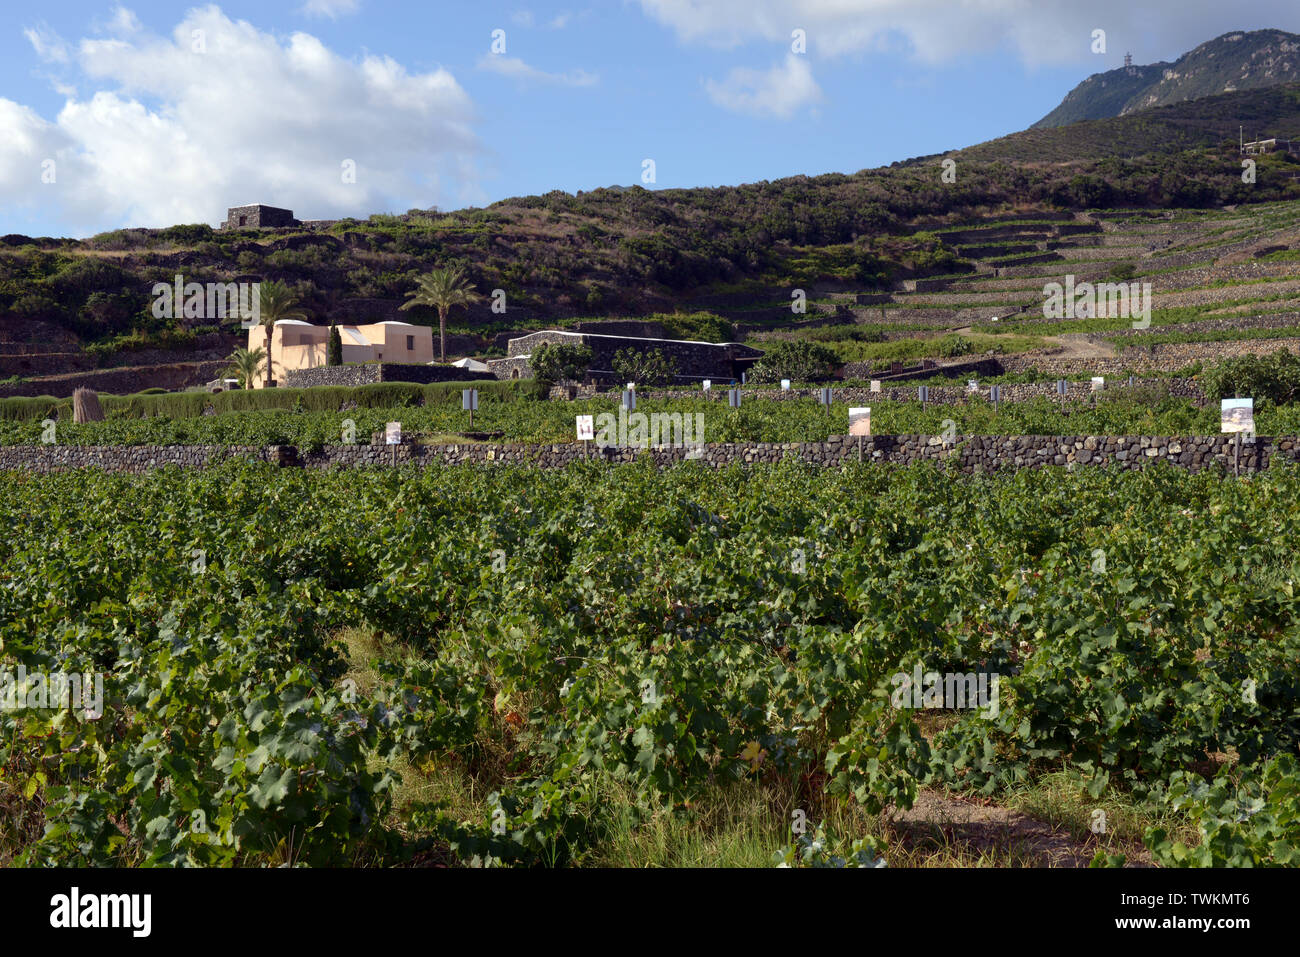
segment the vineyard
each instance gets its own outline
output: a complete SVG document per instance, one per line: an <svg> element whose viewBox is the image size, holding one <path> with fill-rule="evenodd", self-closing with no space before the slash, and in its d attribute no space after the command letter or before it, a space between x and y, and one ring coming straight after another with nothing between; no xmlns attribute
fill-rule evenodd
<svg viewBox="0 0 1300 957"><path fill-rule="evenodd" d="M799 866L943 863L945 854L899 822L924 800L1006 803L1063 794L1075 843L1095 865L1295 865L1300 834L1300 602L1296 597L1300 472L1287 466L1237 481L1157 467L1140 472L1043 470L964 480L931 468L817 470L796 465L713 472L688 464L670 469L582 466L551 472L505 467L322 473L234 463L199 473L5 475L0 525L0 661L5 669L103 675L102 710L0 710L0 862L36 865L576 865L735 862ZM900 676L964 673L993 692L978 708L897 695ZM176 427L169 419L85 425L87 429Z"/></svg>
<svg viewBox="0 0 1300 957"><path fill-rule="evenodd" d="M401 421L404 434L439 443L457 443L468 426L467 414L455 407L426 405L358 409L350 411L239 411L207 416L122 418L79 424L60 419L53 431L41 420L0 420L0 446L53 443L69 445L292 445L309 450L355 442L367 445L388 421ZM1199 407L1187 400L1137 388L1130 394L1121 388L1095 402L1060 403L1044 398L995 407L986 400L950 405L871 400L873 432L880 435L941 434L951 426L960 435L1058 435L1067 434L1134 435L1216 434L1221 430L1218 405ZM639 400L638 413L702 414L703 442L817 442L848 433L848 404L837 400L828 410L811 399L781 402L751 397L738 410L703 398ZM563 443L575 441L575 415L617 414L618 402L614 397L572 402L484 402L475 416L474 428L511 443ZM1300 404L1279 405L1264 399L1256 401L1255 426L1260 435L1300 435Z"/></svg>

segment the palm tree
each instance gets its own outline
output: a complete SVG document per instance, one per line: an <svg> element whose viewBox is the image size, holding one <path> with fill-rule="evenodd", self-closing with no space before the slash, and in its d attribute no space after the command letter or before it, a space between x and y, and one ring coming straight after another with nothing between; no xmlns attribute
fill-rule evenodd
<svg viewBox="0 0 1300 957"><path fill-rule="evenodd" d="M456 306L468 306L480 299L466 279L463 266L457 265L440 269L436 269L417 280L418 288L406 295L411 300L401 306L402 311L418 306L437 308L440 324L440 361L446 362L446 318L449 311Z"/></svg>
<svg viewBox="0 0 1300 957"><path fill-rule="evenodd" d="M230 358L230 364L225 372L234 372L239 379L241 388L246 389L252 388L252 383L266 354L263 349L250 350L243 348L237 348Z"/></svg>
<svg viewBox="0 0 1300 957"><path fill-rule="evenodd" d="M259 283L259 297L260 323L265 331L266 342L265 353L266 364L265 387L271 387L272 379L272 338L275 325L279 320L294 319L306 319L306 314L297 307L298 299L287 286L277 281L267 281Z"/></svg>

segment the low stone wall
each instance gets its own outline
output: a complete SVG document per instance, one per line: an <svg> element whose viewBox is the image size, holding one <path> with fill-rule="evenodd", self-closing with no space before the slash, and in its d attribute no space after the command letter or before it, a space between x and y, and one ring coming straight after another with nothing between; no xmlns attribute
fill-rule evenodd
<svg viewBox="0 0 1300 957"><path fill-rule="evenodd" d="M285 456L282 446L250 447L228 446L110 446L37 445L0 447L0 470L47 472L81 468L95 468L113 472L141 473L168 466L187 468L204 468L237 458L247 458L261 462L280 462Z"/></svg>
<svg viewBox="0 0 1300 957"><path fill-rule="evenodd" d="M930 278L928 279L909 279L903 280L903 288L904 292L919 293L936 292L945 290L953 283L960 280L949 278Z"/></svg>
<svg viewBox="0 0 1300 957"><path fill-rule="evenodd" d="M1050 251L1028 256L1005 257L987 260L1004 273L1007 268L1013 268L1032 265L1038 265L1043 263L1060 261L1065 258L1058 253Z"/></svg>
<svg viewBox="0 0 1300 957"><path fill-rule="evenodd" d="M383 382L404 382L422 384L449 381L481 381L495 377L489 372L477 372L452 366L435 366L388 363L368 363L353 365L327 366L308 369L290 370L285 377L285 388L307 388L319 386L347 386L352 387Z"/></svg>
<svg viewBox="0 0 1300 957"><path fill-rule="evenodd" d="M77 387L92 388L99 392L120 395L134 394L148 388L162 388L168 391L181 391L192 387L201 386L219 376L230 362L220 361L181 363L80 372L0 385L0 397L49 395L60 398L70 397Z"/></svg>
<svg viewBox="0 0 1300 957"><path fill-rule="evenodd" d="M917 386L888 386L882 381L881 391L873 392L867 387L847 387L834 383L826 383L833 389L834 402L870 405L873 400L897 402L919 401ZM1206 403L1205 393L1199 383L1191 378L1135 378L1133 387L1151 387L1163 390L1173 397L1186 398L1198 406ZM1059 399L1055 382L1008 384L1000 385L1000 401L1014 403L1042 398ZM811 401L821 397L819 388L794 388L787 390L744 386L743 401ZM950 386L929 386L929 403L958 404L964 402L989 401L990 389L986 384L973 393L963 384ZM638 392L639 399L708 399L724 403L729 386L719 382L708 393L698 389L655 389ZM602 389L583 384L552 387L549 398L555 400L579 400L615 396L619 390ZM1094 394L1090 379L1069 381L1066 399L1071 402L1086 401ZM1106 392L1129 388L1127 379L1109 379L1106 384Z"/></svg>
<svg viewBox="0 0 1300 957"><path fill-rule="evenodd" d="M873 371L873 362L849 362L840 369L841 378L847 380L855 379L866 380L895 381L913 379L927 379L937 376L956 378L1002 375L1005 371L999 358L985 357L941 365L933 363L901 368L897 371L879 370Z"/></svg>
<svg viewBox="0 0 1300 957"><path fill-rule="evenodd" d="M544 468L562 467L587 459L616 463L648 459L660 468L695 458L707 467L771 463L791 458L830 468L857 461L905 466L925 461L943 463L963 474L984 474L1005 470L1053 465L1066 467L1115 465L1136 470L1160 461L1192 471L1215 469L1252 473L1268 468L1275 459L1296 462L1300 441L1295 437L1259 438L1252 444L1242 445L1238 462L1229 436L961 436L950 446L939 436L901 435L864 437L834 436L821 443L720 443L697 448L598 449L590 444L402 446L365 445L329 446L319 451L302 453L291 447L158 446L108 447L39 445L0 448L0 470L22 470L43 473L83 467L137 474L160 467L202 468L235 458L320 469L339 467L443 466L472 463L521 464Z"/></svg>
<svg viewBox="0 0 1300 957"><path fill-rule="evenodd" d="M1197 343L1169 343L1146 347L1133 345L1114 358L1065 358L1033 352L1003 357L1001 363L1009 373L1022 372L1032 368L1044 373L1068 376L1080 374L1111 376L1120 374L1179 370L1197 361L1209 367L1228 357L1244 355L1266 355L1283 348L1300 354L1300 339L1279 338Z"/></svg>

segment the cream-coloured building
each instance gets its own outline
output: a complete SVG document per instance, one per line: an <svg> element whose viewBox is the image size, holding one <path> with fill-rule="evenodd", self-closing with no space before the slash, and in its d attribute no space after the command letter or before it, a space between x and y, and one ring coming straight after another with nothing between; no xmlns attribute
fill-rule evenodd
<svg viewBox="0 0 1300 957"><path fill-rule="evenodd" d="M392 320L368 325L339 325L343 363L358 363L374 361L405 364L429 364L435 359L432 328ZM280 383L287 371L326 366L330 327L316 325L300 320L281 320L275 323L271 344L272 380ZM259 326L249 329L248 350L266 349L265 329ZM257 389L265 386L265 367L264 363L253 383Z"/></svg>

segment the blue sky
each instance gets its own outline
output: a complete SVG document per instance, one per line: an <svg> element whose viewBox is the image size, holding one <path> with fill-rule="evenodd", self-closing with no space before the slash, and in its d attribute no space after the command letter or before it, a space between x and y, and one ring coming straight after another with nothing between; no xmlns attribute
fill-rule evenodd
<svg viewBox="0 0 1300 957"><path fill-rule="evenodd" d="M185 6L147 0L125 3L66 1L37 6L7 4L0 12L0 233L83 236L121 226L221 221L226 206L249 202L288 206L304 219L486 204L509 196L642 182L643 161L655 161L655 188L735 184L805 173L849 172L974 143L1024 128L1050 110L1083 77L1120 65L1127 50L1141 63L1170 59L1229 30L1273 27L1300 32L1300 9L1289 3L1147 2L1139 12L1126 0L1096 0L1088 5L1052 0L608 0L567 3L513 2L400 3L377 0L306 0ZM1091 52L1094 29L1106 30L1106 54ZM796 52L795 30L803 30L806 50Z"/></svg>

